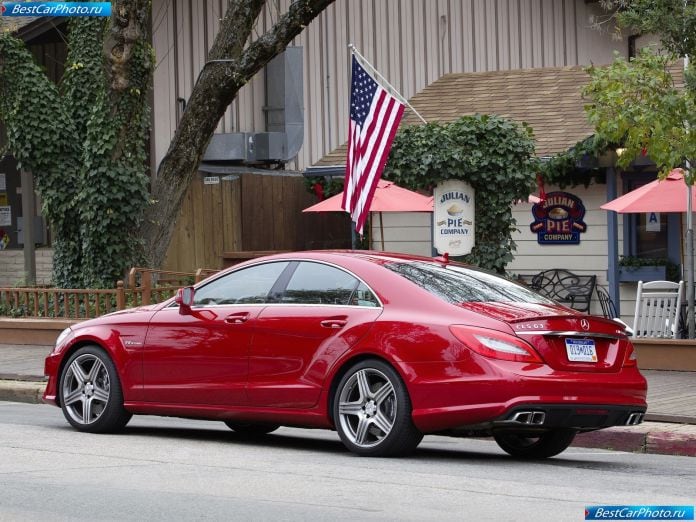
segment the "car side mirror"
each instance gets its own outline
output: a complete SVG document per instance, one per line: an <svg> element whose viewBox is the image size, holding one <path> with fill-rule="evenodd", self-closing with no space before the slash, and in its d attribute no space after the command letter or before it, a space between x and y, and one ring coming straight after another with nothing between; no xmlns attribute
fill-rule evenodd
<svg viewBox="0 0 696 522"><path fill-rule="evenodd" d="M191 308L194 302L194 288L191 286L178 289L175 299L175 301L179 306L179 310L182 315L187 315L191 313Z"/></svg>

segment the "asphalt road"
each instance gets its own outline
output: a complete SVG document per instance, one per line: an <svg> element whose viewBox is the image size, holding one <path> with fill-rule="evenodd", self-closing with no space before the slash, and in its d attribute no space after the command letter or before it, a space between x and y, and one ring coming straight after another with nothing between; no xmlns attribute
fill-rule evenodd
<svg viewBox="0 0 696 522"><path fill-rule="evenodd" d="M357 457L345 451L334 432L285 428L256 441L243 440L220 423L151 417L135 417L121 435L93 435L77 433L68 426L59 409L44 405L0 403L0 520L284 520L525 520L544 521L583 520L585 505L653 504L696 505L696 458L612 452L572 448L553 459L535 463L519 462L505 455L492 441L426 437L414 456L404 459L370 459Z"/></svg>

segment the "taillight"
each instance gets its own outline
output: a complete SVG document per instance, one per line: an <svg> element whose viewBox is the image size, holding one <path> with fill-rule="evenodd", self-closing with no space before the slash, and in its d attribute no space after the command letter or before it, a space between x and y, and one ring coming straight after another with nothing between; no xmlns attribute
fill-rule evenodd
<svg viewBox="0 0 696 522"><path fill-rule="evenodd" d="M637 354L634 347L629 341L627 345L626 355L625 356L623 366L626 367L635 367L637 364Z"/></svg>
<svg viewBox="0 0 696 522"><path fill-rule="evenodd" d="M537 363L543 363L543 361L531 345L515 336L494 330L472 327L461 325L451 325L450 330L455 337L476 353L490 358L522 362Z"/></svg>

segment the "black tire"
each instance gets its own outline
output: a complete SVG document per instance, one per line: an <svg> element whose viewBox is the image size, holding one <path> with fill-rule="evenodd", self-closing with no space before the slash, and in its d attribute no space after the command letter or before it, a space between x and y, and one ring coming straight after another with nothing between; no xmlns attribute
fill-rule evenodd
<svg viewBox="0 0 696 522"><path fill-rule="evenodd" d="M514 457L524 459L540 459L552 457L564 451L572 442L577 432L571 429L554 429L537 436L530 436L527 434L520 434L504 432L494 433L494 438L498 445L506 452Z"/></svg>
<svg viewBox="0 0 696 522"><path fill-rule="evenodd" d="M407 455L413 452L423 438L423 434L414 425L411 416L411 401L405 385L399 375L391 366L380 360L370 359L354 364L343 376L338 383L332 406L334 422L338 433L344 445L351 451L361 456L384 457L395 457Z"/></svg>
<svg viewBox="0 0 696 522"><path fill-rule="evenodd" d="M106 433L120 431L128 422L133 415L124 409L122 389L116 368L105 350L95 345L81 347L69 357L61 372L58 389L59 401L64 415L70 424L79 431L94 433Z"/></svg>
<svg viewBox="0 0 696 522"><path fill-rule="evenodd" d="M271 424L248 423L229 421L225 421L225 424L231 429L237 433L247 436L260 436L268 434L276 430L280 427L279 425Z"/></svg>

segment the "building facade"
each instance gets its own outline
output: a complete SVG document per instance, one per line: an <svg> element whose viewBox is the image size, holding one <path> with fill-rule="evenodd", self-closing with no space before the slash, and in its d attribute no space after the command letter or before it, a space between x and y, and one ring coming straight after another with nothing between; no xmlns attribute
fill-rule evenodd
<svg viewBox="0 0 696 522"><path fill-rule="evenodd" d="M534 76L536 71L612 62L615 53L628 57L629 43L612 38L613 27L598 30L592 26L603 13L598 3L581 0L337 0L296 38L292 45L302 48L301 102L304 113L302 147L281 172L268 172L240 164L218 172L202 171L186 199L166 267L189 271L220 257L224 251L281 249L312 246L301 234L288 234L280 225L305 204L311 204L311 195L300 196L303 180L299 172L319 162L335 162L347 137L350 58L348 44L353 44L407 99L415 99L449 74L480 74L483 78L489 73L516 71ZM153 174L165 153L197 77L205 64L226 6L226 0L152 0L152 39L156 57L154 79L151 166ZM522 202L513 209L520 231L514 238L518 246L515 260L507 267L511 273L531 273L547 268L561 268L597 275L599 284L607 285L608 215L598 207L607 201L607 186L598 184L567 190L580 197L585 206L587 231L578 245L540 245L529 227L532 206ZM218 126L218 134L265 132L269 129L268 93L278 78L263 70L244 87ZM429 216L384 216L385 249L429 253ZM509 114L518 102L484 83L476 106L451 117L473 112ZM561 131L578 130L578 125L564 125L568 112L555 112L542 104L521 118L531 124L537 135L553 137L556 131L538 132L551 122ZM288 7L289 0L272 0L259 20L258 35L268 29ZM592 132L586 125L579 133L565 136L554 150L537 150L540 155L560 152ZM632 306L631 284L622 286L621 307L625 319ZM7 274L2 271L0 285L13 284L21 279L21 273ZM618 176L614 181L618 195L624 191L627 181ZM624 251L623 219L619 219L619 252ZM373 230L374 247L381 248L380 230ZM306 221L296 221L298 227L315 227ZM292 208L286 202L290 194L296 194ZM209 253L210 257L188 255L198 251ZM263 214L267 226L257 227ZM206 183L206 178L217 178L217 182ZM292 244L283 240L292 235ZM282 184L276 177L286 176Z"/></svg>

